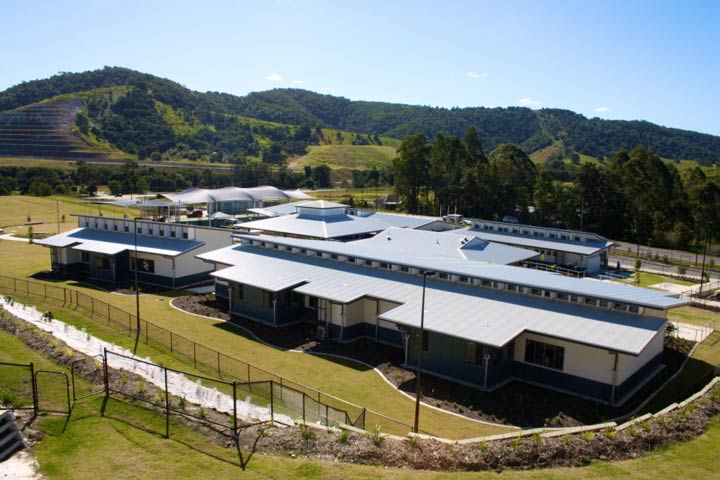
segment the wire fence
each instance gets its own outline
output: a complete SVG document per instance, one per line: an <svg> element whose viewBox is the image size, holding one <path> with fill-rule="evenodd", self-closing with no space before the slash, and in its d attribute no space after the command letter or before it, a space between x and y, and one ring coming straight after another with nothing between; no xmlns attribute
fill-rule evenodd
<svg viewBox="0 0 720 480"><path fill-rule="evenodd" d="M133 339L137 337L143 343L166 351L179 360L205 374L214 376L220 381L235 381L247 386L243 391L254 404L262 406L270 404L274 411L311 423L317 423L328 426L350 425L362 429L373 428L376 424L385 432L398 435L405 435L413 430L412 426L404 422L363 407L297 382L221 352L141 318L139 322L135 315L85 293L65 287L0 275L0 290L22 295L36 296L62 308L72 308L92 320Z"/></svg>

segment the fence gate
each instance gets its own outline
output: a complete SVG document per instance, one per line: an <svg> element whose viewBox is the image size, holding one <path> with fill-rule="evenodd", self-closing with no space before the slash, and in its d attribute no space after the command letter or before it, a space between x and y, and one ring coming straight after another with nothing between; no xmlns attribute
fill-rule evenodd
<svg viewBox="0 0 720 480"><path fill-rule="evenodd" d="M37 407L37 412L45 412L67 414L71 413L70 383L69 378L64 372L41 370L36 370L34 379L36 387Z"/></svg>

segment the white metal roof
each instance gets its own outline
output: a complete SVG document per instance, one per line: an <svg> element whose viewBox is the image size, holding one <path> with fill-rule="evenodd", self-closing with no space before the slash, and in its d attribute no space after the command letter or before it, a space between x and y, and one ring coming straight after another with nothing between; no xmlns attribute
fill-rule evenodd
<svg viewBox="0 0 720 480"><path fill-rule="evenodd" d="M468 286L436 280L429 280L426 296L425 329L498 347L507 343L525 330L559 338L636 355L640 353L665 323L665 319L615 312L610 310L550 301L539 298ZM200 255L204 259L234 266L214 273L217 277L274 291L290 288L297 292L341 303L348 303L364 297L384 299L401 305L381 315L382 319L414 327L419 326L421 291L421 278L410 275L368 268L255 247L236 245Z"/></svg>
<svg viewBox="0 0 720 480"><path fill-rule="evenodd" d="M666 309L689 303L679 299L669 292L648 289L615 283L610 283L569 277L554 273L500 264L481 261L470 261L465 251L465 258L444 257L435 252L448 251L447 245L441 242L438 249L419 246L420 242L414 247L393 249L380 246L386 233L380 233L370 242L371 246L364 245L365 240L345 243L251 235L236 235L235 237L309 249L335 254L408 266L423 270L427 269L452 274L547 290L634 304L657 309ZM498 245L497 250L491 247L490 253L497 253L501 255L496 260L508 259ZM409 235L420 238L420 234L446 236L441 233L427 232ZM396 236L412 230L394 230ZM451 239L465 237L447 236Z"/></svg>
<svg viewBox="0 0 720 480"><path fill-rule="evenodd" d="M312 201L297 202L295 205L298 207L317 209L327 209L344 208L349 206L347 205L329 201L325 200L314 200Z"/></svg>
<svg viewBox="0 0 720 480"><path fill-rule="evenodd" d="M442 235L436 232L391 227L371 238L349 242L354 248L358 247L374 249L376 255L381 255L386 252L398 252L408 259L419 256L424 258L443 257L501 264L512 264L538 256L537 252L530 250L489 242L472 237Z"/></svg>
<svg viewBox="0 0 720 480"><path fill-rule="evenodd" d="M131 233L98 230L87 228L78 228L34 242L49 247L70 247L77 250L112 255L120 253L126 250L135 250L135 236ZM159 237L137 234L137 248L138 252L155 254L172 257L180 255L205 244L202 242L190 240Z"/></svg>
<svg viewBox="0 0 720 480"><path fill-rule="evenodd" d="M247 210L249 211L265 217L274 217L291 214L292 213L297 213L296 202L287 203L261 208L251 208Z"/></svg>
<svg viewBox="0 0 720 480"><path fill-rule="evenodd" d="M379 232L386 228L385 224L374 220L356 217L344 214L327 216L307 216L299 214L291 214L282 216L246 222L235 226L248 230L260 230L279 234L294 235L324 239L340 238L349 236Z"/></svg>
<svg viewBox="0 0 720 480"><path fill-rule="evenodd" d="M202 189L195 187L190 188L178 193L171 193L162 195L174 202L182 202L187 204L210 203L232 201L248 201L253 202L269 200L286 199L310 198L299 190L295 190L286 192L271 186L262 186L246 188L233 187L232 186L215 189Z"/></svg>
<svg viewBox="0 0 720 480"><path fill-rule="evenodd" d="M474 236L488 241L508 244L535 249L542 249L586 255L591 255L600 251L610 246L613 242L605 241L576 243L567 241L546 239L532 237L501 232L480 230L469 228L450 230L444 233L470 236Z"/></svg>

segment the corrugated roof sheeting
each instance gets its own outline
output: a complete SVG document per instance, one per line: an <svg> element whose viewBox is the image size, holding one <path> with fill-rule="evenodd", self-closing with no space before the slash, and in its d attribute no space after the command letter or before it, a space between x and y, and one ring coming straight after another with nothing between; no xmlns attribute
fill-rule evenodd
<svg viewBox="0 0 720 480"><path fill-rule="evenodd" d="M261 230L271 232L327 239L344 237L382 231L386 225L376 221L347 215L336 215L324 217L307 216L295 214L281 216L242 223L239 227L249 230Z"/></svg>
<svg viewBox="0 0 720 480"><path fill-rule="evenodd" d="M302 192L298 190L290 191L286 192L271 186L262 186L246 188L234 187L230 186L217 189L202 189L195 187L190 188L178 193L162 194L167 198L175 202L182 202L188 204L208 203L232 201L249 201L253 202L270 200L310 198Z"/></svg>
<svg viewBox="0 0 720 480"><path fill-rule="evenodd" d="M536 249L542 249L589 255L596 253L612 244L612 242L595 242L575 243L521 236L522 235L506 234L481 230L477 230L465 228L465 229L450 230L443 233L469 236L473 236L487 241L510 244Z"/></svg>
<svg viewBox="0 0 720 480"><path fill-rule="evenodd" d="M114 255L123 251L135 249L135 236L129 233L79 228L37 241L36 243L46 246L65 247L73 245L73 249L104 254ZM137 248L139 252L155 254L166 256L176 256L203 245L203 242L188 240L167 238L143 235L137 235Z"/></svg>
<svg viewBox="0 0 720 480"><path fill-rule="evenodd" d="M417 246L404 250L389 250L379 246L374 248L361 246L366 240L346 243L273 237L269 236L237 235L237 237L301 248L312 249L346 256L404 265L422 270L429 269L464 276L472 277L554 291L558 291L663 309L689 303L672 296L669 292L641 288L615 283L610 283L569 277L554 273L499 264L438 256L435 252ZM381 244L384 233L380 233L375 238L377 243ZM401 230L404 234L409 231Z"/></svg>
<svg viewBox="0 0 720 480"><path fill-rule="evenodd" d="M421 253L423 257L431 257L436 256L502 264L510 264L538 256L537 252L505 245L487 242L477 239L468 239L462 236L441 235L435 232L401 228L389 228L373 237L348 243L350 245L374 249L379 253L390 251L400 252L409 257Z"/></svg>
<svg viewBox="0 0 720 480"><path fill-rule="evenodd" d="M632 354L638 354L665 323L664 319L617 312L522 295L428 279L426 299L425 325L429 330L494 346L503 346L524 330ZM275 290L305 283L293 291L323 298L340 303L349 303L365 296L388 300L402 305L381 315L382 319L410 326L419 326L422 279L418 277L263 249L258 247L234 246L199 256L235 266L214 274L229 280Z"/></svg>

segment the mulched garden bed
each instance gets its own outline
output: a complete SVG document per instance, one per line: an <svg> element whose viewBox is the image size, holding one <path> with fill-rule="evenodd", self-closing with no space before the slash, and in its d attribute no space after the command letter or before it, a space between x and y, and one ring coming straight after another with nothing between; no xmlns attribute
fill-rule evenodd
<svg viewBox="0 0 720 480"><path fill-rule="evenodd" d="M678 370L692 347L692 342L675 338L667 337L663 361L667 367L624 405L619 408L517 381L512 382L492 392L486 392L427 374L423 374L423 401L443 409L479 420L528 427L567 427L598 423L621 416L630 411L674 373ZM305 351L311 353L325 353L339 355L369 364L381 371L386 378L398 388L414 397L415 391L415 372L402 367L405 353L401 350L364 339L345 344L329 341L317 342L313 325L304 324L275 328L241 317L228 315L226 303L215 299L214 294L177 297L173 301L173 305L186 311L224 320L247 329L264 342L281 348Z"/></svg>
<svg viewBox="0 0 720 480"><path fill-rule="evenodd" d="M443 471L523 469L586 465L593 460L607 461L636 458L651 450L700 435L706 430L711 419L720 412L720 387L716 386L702 398L683 408L662 417L642 422L621 432L610 430L547 438L537 435L497 442L462 445L450 445L430 440L399 440L384 438L379 431L362 434L335 431L311 427L288 428L264 425L249 426L240 430L239 443L246 453L257 440L258 451L294 458L302 458ZM0 327L18 337L34 349L66 366L79 356L61 342L23 321L5 317L4 312ZM148 399L157 398L160 391L151 384L143 382L133 373L110 370L110 382L113 388L126 390L130 394ZM174 415L172 421L189 425L226 447L233 448L234 442L222 428L213 428L190 418ZM96 362L80 362L80 374L95 385L102 385L102 370ZM207 410L208 419L227 421L227 415ZM42 434L35 430L26 431L34 441L42 441ZM187 405L188 411L198 414L197 407ZM175 404L180 400L174 397L170 400ZM149 406L160 413L161 409ZM134 419L122 419L133 423Z"/></svg>

